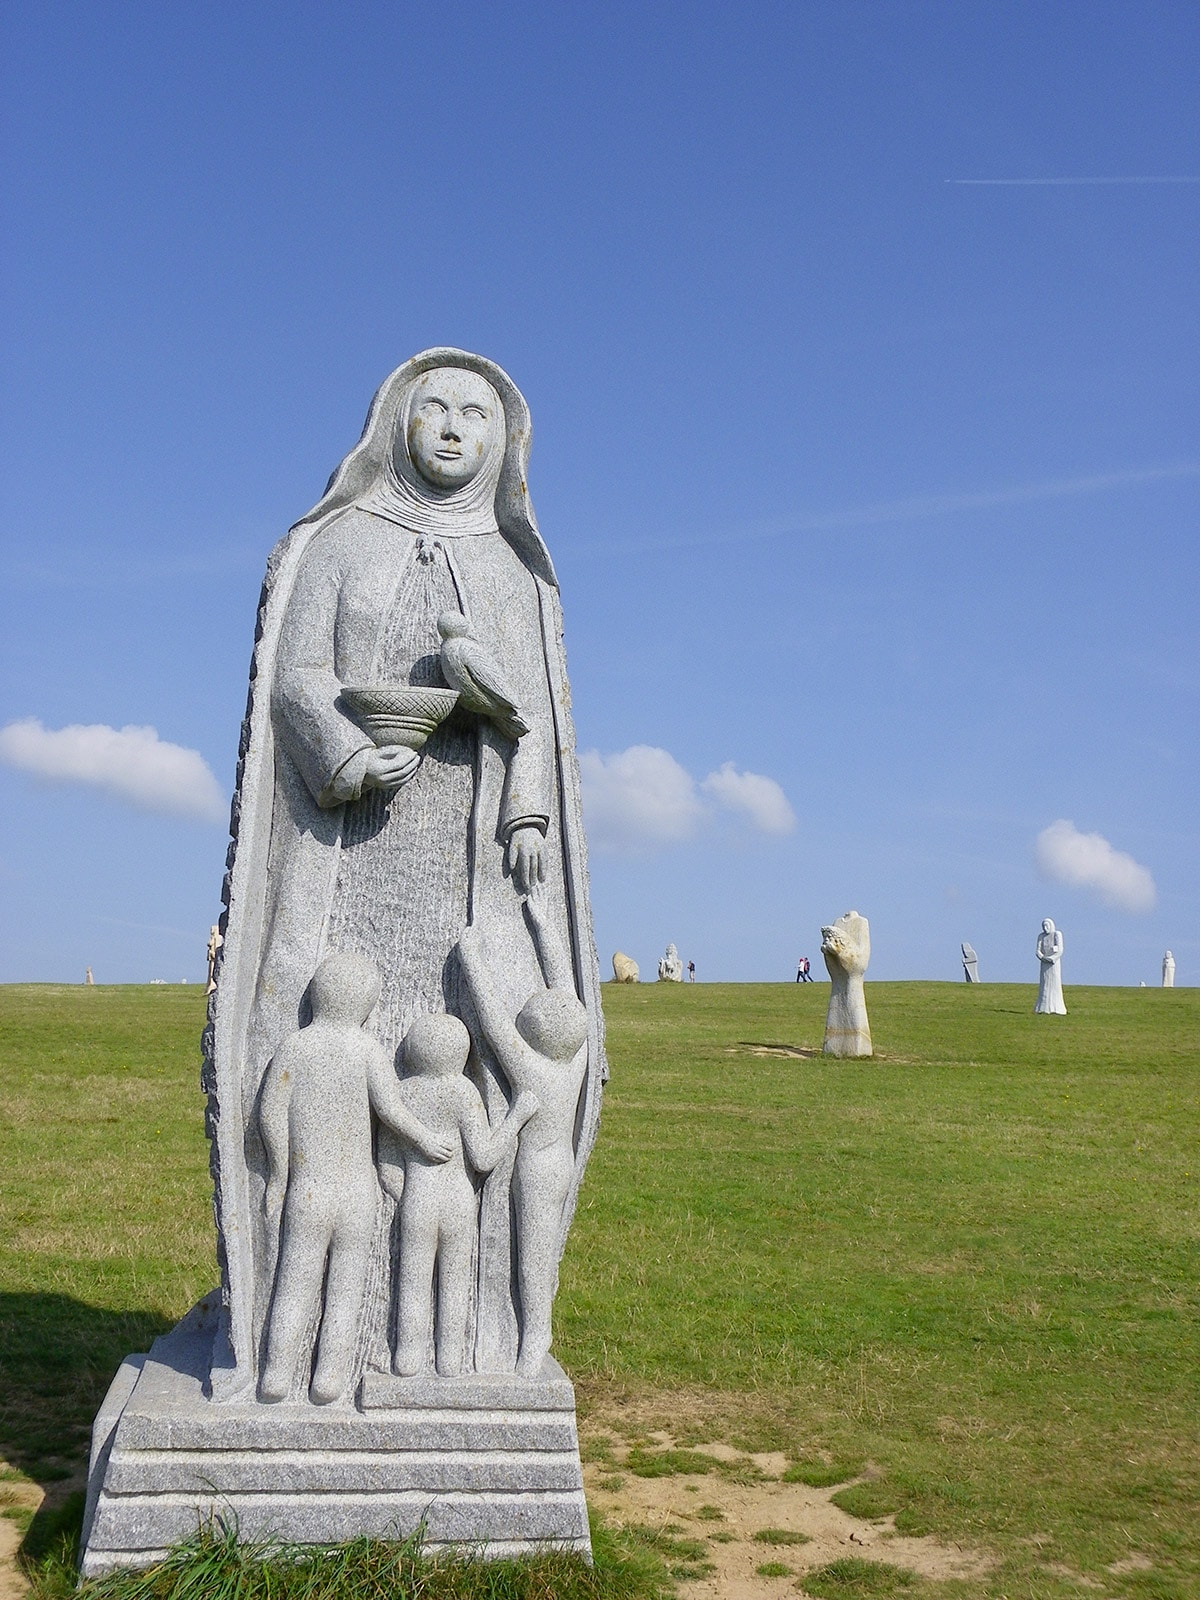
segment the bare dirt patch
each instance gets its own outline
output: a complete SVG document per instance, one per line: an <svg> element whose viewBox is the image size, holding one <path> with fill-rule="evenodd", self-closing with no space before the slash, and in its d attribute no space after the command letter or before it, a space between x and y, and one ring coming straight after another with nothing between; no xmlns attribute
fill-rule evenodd
<svg viewBox="0 0 1200 1600"><path fill-rule="evenodd" d="M30 1587L16 1562L27 1518L38 1510L44 1497L39 1486L25 1479L7 1476L10 1470L0 1457L0 1471L6 1475L0 1479L0 1600L24 1600Z"/></svg>
<svg viewBox="0 0 1200 1600"><path fill-rule="evenodd" d="M617 1416L597 1408L580 1426L585 1486L590 1501L613 1523L638 1526L706 1547L702 1558L693 1556L679 1586L683 1600L763 1600L796 1594L805 1573L851 1555L904 1568L930 1580L971 1579L995 1564L986 1553L896 1533L892 1517L870 1520L849 1515L830 1502L844 1483L820 1488L782 1480L789 1461L782 1452L743 1452L718 1439L681 1450L673 1435L649 1428L637 1438L636 1407L622 1407ZM643 1476L658 1464L699 1467L696 1457L712 1459L712 1470L666 1471L660 1476ZM871 1481L869 1471L847 1482ZM776 1569L774 1576L760 1571L763 1566ZM631 1422L637 1442L630 1444Z"/></svg>

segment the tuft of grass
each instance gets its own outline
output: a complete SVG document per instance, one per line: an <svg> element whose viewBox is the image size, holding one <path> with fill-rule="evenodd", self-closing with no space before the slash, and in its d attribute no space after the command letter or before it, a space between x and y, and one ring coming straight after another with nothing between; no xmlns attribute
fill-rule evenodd
<svg viewBox="0 0 1200 1600"><path fill-rule="evenodd" d="M141 1572L117 1572L76 1588L72 1565L59 1557L44 1561L34 1572L33 1600L126 1600L363 1600L367 1597L390 1600L667 1600L673 1590L675 1556L644 1537L597 1523L592 1527L594 1566L571 1553L553 1552L500 1561L422 1552L419 1534L400 1542L359 1539L332 1547L301 1547L265 1542L238 1543L236 1528L208 1528L175 1549L163 1563Z"/></svg>
<svg viewBox="0 0 1200 1600"><path fill-rule="evenodd" d="M781 1562L775 1561L760 1563L755 1569L757 1575L769 1578L778 1578L793 1576L793 1569Z"/></svg>
<svg viewBox="0 0 1200 1600"><path fill-rule="evenodd" d="M806 1592L821 1600L857 1600L862 1597L892 1596L915 1587L918 1581L912 1571L888 1564L869 1561L856 1557L841 1559L815 1571L806 1573L803 1582Z"/></svg>
<svg viewBox="0 0 1200 1600"><path fill-rule="evenodd" d="M716 1569L708 1557L708 1549L704 1541L684 1537L682 1528L675 1524L657 1527L641 1524L625 1524L622 1532L661 1559L670 1578L675 1581L693 1581L708 1575Z"/></svg>
<svg viewBox="0 0 1200 1600"><path fill-rule="evenodd" d="M799 1531L773 1527L757 1530L752 1537L755 1542L778 1546L787 1546L800 1545L811 1542L809 1536Z"/></svg>
<svg viewBox="0 0 1200 1600"><path fill-rule="evenodd" d="M830 1464L814 1460L793 1461L784 1471L781 1481L788 1483L799 1482L814 1488L822 1488L844 1483L858 1475L859 1467L843 1463Z"/></svg>
<svg viewBox="0 0 1200 1600"><path fill-rule="evenodd" d="M706 1503L698 1506L694 1514L698 1519L708 1521L726 1521L726 1513L716 1505Z"/></svg>
<svg viewBox="0 0 1200 1600"><path fill-rule="evenodd" d="M831 1502L847 1514L862 1519L877 1520L892 1516L899 1508L900 1498L894 1487L882 1482L871 1481L852 1484L831 1496Z"/></svg>
<svg viewBox="0 0 1200 1600"><path fill-rule="evenodd" d="M687 1474L705 1474L715 1471L718 1465L715 1459L700 1452L682 1449L647 1450L636 1446L629 1451L624 1464L629 1471L642 1478L654 1478Z"/></svg>

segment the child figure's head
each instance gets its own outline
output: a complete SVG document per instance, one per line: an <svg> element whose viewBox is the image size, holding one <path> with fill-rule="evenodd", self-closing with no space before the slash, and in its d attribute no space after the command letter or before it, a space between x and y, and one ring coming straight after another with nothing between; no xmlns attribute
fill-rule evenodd
<svg viewBox="0 0 1200 1600"><path fill-rule="evenodd" d="M516 1019L517 1029L527 1044L540 1055L559 1062L571 1061L585 1041L587 1034L587 1017L585 1008L573 991L566 988L551 988L536 992L525 1004Z"/></svg>
<svg viewBox="0 0 1200 1600"><path fill-rule="evenodd" d="M428 1014L415 1018L404 1039L404 1062L408 1071L430 1076L452 1076L462 1072L467 1062L471 1042L468 1030L458 1018L447 1014Z"/></svg>
<svg viewBox="0 0 1200 1600"><path fill-rule="evenodd" d="M310 997L313 1019L357 1027L364 1023L378 1000L381 988L380 974L374 963L364 956L348 952L333 952L322 961L310 983Z"/></svg>

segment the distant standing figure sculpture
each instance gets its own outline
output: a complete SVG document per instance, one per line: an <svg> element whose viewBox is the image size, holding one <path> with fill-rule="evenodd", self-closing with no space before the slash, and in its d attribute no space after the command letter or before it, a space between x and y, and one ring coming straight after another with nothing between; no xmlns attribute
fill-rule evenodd
<svg viewBox="0 0 1200 1600"><path fill-rule="evenodd" d="M965 981L969 983L976 983L980 981L978 971L978 955L969 943L964 942L961 946L961 950Z"/></svg>
<svg viewBox="0 0 1200 1600"><path fill-rule="evenodd" d="M1063 951L1063 936L1050 918L1043 920L1036 948L1040 966L1040 981L1035 1013L1065 1015L1067 1010L1063 995L1060 964Z"/></svg>
<svg viewBox="0 0 1200 1600"><path fill-rule="evenodd" d="M206 993L211 994L216 990L216 974L218 953L224 941L218 925L211 925L207 948L207 982Z"/></svg>
<svg viewBox="0 0 1200 1600"><path fill-rule="evenodd" d="M1162 965L1162 988L1174 988L1176 963L1172 953L1168 948L1164 955Z"/></svg>

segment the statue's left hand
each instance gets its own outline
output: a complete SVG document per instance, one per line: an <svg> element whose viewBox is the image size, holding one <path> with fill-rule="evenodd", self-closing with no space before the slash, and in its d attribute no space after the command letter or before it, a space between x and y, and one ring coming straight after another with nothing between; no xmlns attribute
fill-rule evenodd
<svg viewBox="0 0 1200 1600"><path fill-rule="evenodd" d="M531 826L514 829L509 841L509 866L513 881L518 893L526 897L535 885L544 881L544 839L539 829Z"/></svg>

